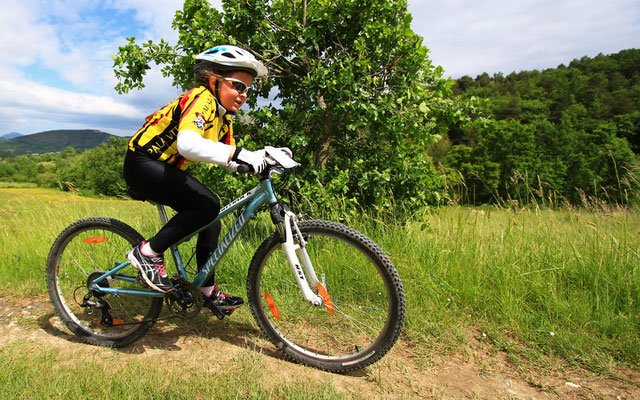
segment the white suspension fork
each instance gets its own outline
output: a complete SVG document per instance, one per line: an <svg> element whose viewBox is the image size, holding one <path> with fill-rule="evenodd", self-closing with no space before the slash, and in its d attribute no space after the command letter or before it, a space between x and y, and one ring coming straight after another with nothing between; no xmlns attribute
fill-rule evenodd
<svg viewBox="0 0 640 400"><path fill-rule="evenodd" d="M290 211L286 211L284 217L285 239L281 246L288 260L299 287L305 299L310 302L315 306L319 306L323 304L323 299L321 296L314 294L310 288L309 284L316 286L318 281L319 282L307 253L306 248L306 243L301 234L297 225L297 217ZM300 242L295 244L293 239L294 229Z"/></svg>

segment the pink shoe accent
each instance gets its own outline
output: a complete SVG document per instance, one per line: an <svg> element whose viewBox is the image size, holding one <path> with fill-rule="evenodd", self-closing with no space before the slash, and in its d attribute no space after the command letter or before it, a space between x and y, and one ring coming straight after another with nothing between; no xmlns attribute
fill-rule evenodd
<svg viewBox="0 0 640 400"><path fill-rule="evenodd" d="M140 251L144 256L151 257L162 257L165 255L161 253L150 253L146 251L143 250L143 248L149 243L147 242L142 242L140 245Z"/></svg>
<svg viewBox="0 0 640 400"><path fill-rule="evenodd" d="M167 276L167 273L164 264L155 264L155 266L159 272L161 276Z"/></svg>
<svg viewBox="0 0 640 400"><path fill-rule="evenodd" d="M226 298L231 297L230 295L223 293L222 292L218 290L218 285L214 285L210 298L214 296L214 293L218 298L221 297Z"/></svg>
<svg viewBox="0 0 640 400"><path fill-rule="evenodd" d="M144 255L144 256L151 257L156 257L156 255L148 253L143 250L144 246L149 242L142 242L140 246L140 253Z"/></svg>

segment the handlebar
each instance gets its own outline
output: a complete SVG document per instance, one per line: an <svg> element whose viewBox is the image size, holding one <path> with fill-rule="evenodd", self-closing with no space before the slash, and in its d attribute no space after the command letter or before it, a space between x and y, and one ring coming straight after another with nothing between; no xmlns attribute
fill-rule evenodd
<svg viewBox="0 0 640 400"><path fill-rule="evenodd" d="M249 165L244 164L240 164L237 168L237 173L241 174L253 172Z"/></svg>
<svg viewBox="0 0 640 400"><path fill-rule="evenodd" d="M267 153L267 156L270 161L264 170L259 174L263 178L268 178L272 172L282 174L286 168L287 169L293 168L301 165L291 158L290 153L287 153L281 149L266 146L265 149ZM240 164L237 168L237 173L253 173L253 168L246 164Z"/></svg>
<svg viewBox="0 0 640 400"><path fill-rule="evenodd" d="M281 174L283 170L282 166L276 165L267 165L263 171L258 175L257 173L256 175L263 179L267 178L271 176L270 174L274 172L277 174ZM244 164L240 164L237 168L237 173L242 174L253 174L253 169L248 165Z"/></svg>

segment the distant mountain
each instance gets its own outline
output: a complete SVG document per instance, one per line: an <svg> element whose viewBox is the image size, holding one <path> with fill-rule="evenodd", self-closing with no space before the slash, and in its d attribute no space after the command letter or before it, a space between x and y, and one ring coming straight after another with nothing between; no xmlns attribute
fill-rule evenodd
<svg viewBox="0 0 640 400"><path fill-rule="evenodd" d="M23 134L15 132L13 132L0 136L0 140L17 138L18 137L23 136Z"/></svg>
<svg viewBox="0 0 640 400"><path fill-rule="evenodd" d="M0 155L9 156L14 156L26 154L40 154L61 151L68 147L72 147L76 149L83 150L94 148L103 143L108 141L110 137L115 136L108 133L96 130L52 130L28 135L24 135L10 139L4 140L0 140Z"/></svg>

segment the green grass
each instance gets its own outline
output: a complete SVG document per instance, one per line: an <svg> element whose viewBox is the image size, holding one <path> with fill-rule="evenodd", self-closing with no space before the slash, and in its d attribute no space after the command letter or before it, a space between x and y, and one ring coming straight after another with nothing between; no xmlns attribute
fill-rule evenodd
<svg viewBox="0 0 640 400"><path fill-rule="evenodd" d="M34 183L20 182L10 182L0 181L0 188L35 188L38 186Z"/></svg>
<svg viewBox="0 0 640 400"><path fill-rule="evenodd" d="M284 385L271 385L268 379L269 372L262 368L262 354L243 348L231 360L234 366L232 374L225 368L195 364L152 362L142 359L131 360L124 358L115 350L102 349L99 360L74 359L72 355L64 354L52 346L39 346L36 350L30 342L21 342L0 349L0 362L4 366L0 370L0 397L7 399L57 399L66 400L95 399L207 399L215 398L226 399L336 399L345 398L324 383L310 381Z"/></svg>
<svg viewBox="0 0 640 400"><path fill-rule="evenodd" d="M428 215L422 223L410 223L400 237L384 245L394 253L396 264L403 277L410 301L408 328L409 334L420 332L438 342L443 335L454 343L461 326L477 326L479 337L530 361L541 360L548 354L560 355L571 362L597 371L608 370L613 363L636 365L640 359L638 336L640 324L640 309L637 296L640 292L639 216L634 210L605 215L586 212L541 210L522 212L516 215L512 211L447 208ZM452 326L453 333L446 332Z"/></svg>
<svg viewBox="0 0 640 400"><path fill-rule="evenodd" d="M400 225L374 215L350 216L346 222L369 235L392 257L402 277L407 297L407 322L403 339L413 345L411 351L426 357L433 351L458 351L470 332L496 348L507 351L512 361L529 365L544 365L550 356L563 358L570 363L597 371L608 371L615 365L637 368L640 358L640 308L638 304L640 288L640 215L633 210L604 213L570 210L525 210L515 213L511 210L452 207L432 211L419 220ZM6 189L0 189L0 290L26 296L46 293L45 264L50 246L61 230L77 219L88 216L109 216L125 221L147 237L158 229L156 210L150 204L114 199L89 199L45 189ZM216 276L233 293L244 293L247 267L255 249L271 230L268 217L261 214L254 226L244 233L225 258ZM26 359L22 364L26 375L33 374ZM5 351L1 357L17 357Z"/></svg>

